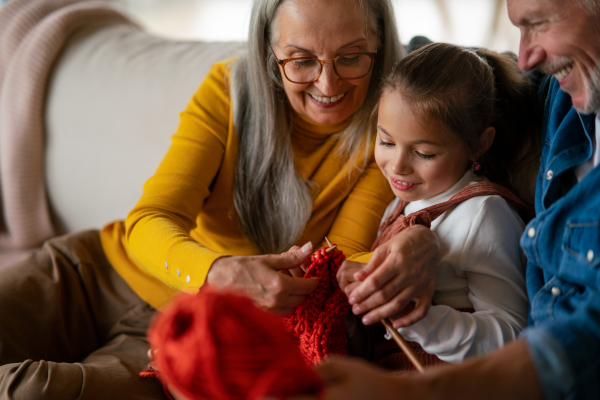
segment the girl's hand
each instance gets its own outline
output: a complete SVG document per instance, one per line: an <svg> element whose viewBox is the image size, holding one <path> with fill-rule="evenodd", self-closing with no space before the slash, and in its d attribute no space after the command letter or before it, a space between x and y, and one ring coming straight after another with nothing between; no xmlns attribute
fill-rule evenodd
<svg viewBox="0 0 600 400"><path fill-rule="evenodd" d="M363 271L367 266L367 264L359 262L353 261L344 261L340 267L337 273L336 277L338 281L339 286L344 293L348 296L361 282L356 277L358 272Z"/></svg>
<svg viewBox="0 0 600 400"><path fill-rule="evenodd" d="M215 287L226 288L246 295L258 306L280 315L290 314L296 306L303 302L307 295L316 289L319 283L317 278L306 279L278 272L292 270L301 266L308 261L312 250L312 245L310 241L301 248L294 246L287 252L277 255L245 256L231 256L221 258L214 262L207 276L207 283Z"/></svg>
<svg viewBox="0 0 600 400"><path fill-rule="evenodd" d="M363 323L368 326L386 318L393 318L392 322L395 328L411 325L424 317L428 312L433 296L435 274L439 249L439 242L436 235L429 229L420 225L415 225L398 234L393 238L376 249L370 261L365 267L354 274L354 280L361 282L354 286L348 294L353 313L357 315L366 313L363 317Z"/></svg>

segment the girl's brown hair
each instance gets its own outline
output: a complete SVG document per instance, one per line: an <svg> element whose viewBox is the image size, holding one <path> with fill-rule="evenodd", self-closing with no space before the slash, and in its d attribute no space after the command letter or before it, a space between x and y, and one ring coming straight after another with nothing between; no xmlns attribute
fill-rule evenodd
<svg viewBox="0 0 600 400"><path fill-rule="evenodd" d="M512 176L535 158L537 142L535 119L529 95L530 82L517 66L516 57L510 53L501 54L484 49L472 50L445 43L434 43L422 47L402 59L382 83L382 93L398 90L411 109L427 121L437 123L441 129L462 141L469 154L477 155L483 173L490 181L499 183L516 192ZM482 155L479 148L480 136L487 127L494 127L496 131L492 146Z"/></svg>

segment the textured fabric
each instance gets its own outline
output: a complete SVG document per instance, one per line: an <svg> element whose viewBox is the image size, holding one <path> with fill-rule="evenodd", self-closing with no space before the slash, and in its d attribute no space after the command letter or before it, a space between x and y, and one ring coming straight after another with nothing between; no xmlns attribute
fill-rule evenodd
<svg viewBox="0 0 600 400"><path fill-rule="evenodd" d="M573 176L573 167L589 160L593 156L592 139L595 132L595 115L581 115L573 108L570 96L562 91L555 78L547 77L540 89L540 99L545 102L541 163L536 186L536 218L529 223L521 239L521 244L527 257L527 290L531 300L530 323L533 327L523 332L547 399L597 399L600 390L600 258L600 166L596 166L578 183L565 193L563 182ZM545 346L548 342L560 347L561 351L553 351ZM550 336L553 340L536 341L536 337ZM566 355L567 361L557 367L556 360L562 360Z"/></svg>
<svg viewBox="0 0 600 400"><path fill-rule="evenodd" d="M574 167L573 169L578 181L580 181L595 167L600 164L600 146L597 144L600 143L600 114L597 114L595 118L595 134L592 134L590 138L592 143L591 142L592 156L588 160Z"/></svg>
<svg viewBox="0 0 600 400"><path fill-rule="evenodd" d="M460 362L466 357L487 353L516 338L527 323L528 303L525 286L524 269L525 261L518 243L524 224L515 211L500 196L477 196L453 206L431 223L431 228L440 241L440 251L435 280L434 304L425 318L409 327L398 329L405 340L418 342L427 353L435 354L446 362ZM404 210L407 215L448 200L470 184L488 181L483 177L479 177L469 170L458 182L446 191L433 197L409 203ZM461 307L475 309L473 313L460 312ZM361 254L359 258L368 259L371 254Z"/></svg>
<svg viewBox="0 0 600 400"><path fill-rule="evenodd" d="M340 288L336 276L338 270L345 258L344 253L335 249L328 254L325 248L321 248L311 256L311 261L303 277L308 278L319 278L319 287L309 294L304 302L295 308L289 316L284 317L284 323L286 330L298 341L303 358L307 365L318 365L331 355L348 355L348 339L346 335L345 316L351 311L346 294Z"/></svg>
<svg viewBox="0 0 600 400"><path fill-rule="evenodd" d="M196 292L203 283L210 267L217 258L226 255L256 255L258 250L241 231L233 203L233 192L238 139L234 131L229 93L229 63L225 62L214 65L181 116L180 124L172 139L172 144L154 176L145 183L143 196L124 222L116 222L104 228L101 233L103 246L112 265L140 296L159 309L179 291ZM301 245L310 240L317 248L324 244L323 239L326 234L346 255L366 250L375 238L381 215L393 196L370 153L366 170L361 174L350 160L342 160L337 151L339 145L337 133L346 125L328 126L315 124L293 114L292 146L299 175L314 183L315 193L311 216L298 243ZM356 165L362 165L363 159L358 159Z"/></svg>
<svg viewBox="0 0 600 400"><path fill-rule="evenodd" d="M514 193L500 185L490 182L480 182L468 186L463 189L446 201L428 207L407 215L403 215L404 209L409 202L401 201L390 217L382 223L379 229L380 234L374 243L371 250L373 251L380 246L405 229L413 225L418 224L431 228L431 222L437 218L451 207L473 197L497 195L502 197L511 205L521 212L523 217L526 218L528 211L527 207Z"/></svg>
<svg viewBox="0 0 600 400"><path fill-rule="evenodd" d="M44 179L44 117L45 95L48 77L57 56L72 33L81 27L118 23L132 23L104 1L50 0L41 1L29 0L13 0L0 9L0 203L2 207L2 219L0 223L0 248L24 248L38 245L55 234L46 198Z"/></svg>
<svg viewBox="0 0 600 400"><path fill-rule="evenodd" d="M111 267L102 250L98 231L86 231L79 233L51 239L42 248L20 263L0 270L0 380L0 399L46 399L77 400L134 399L164 399L159 382L140 380L137 375L148 363L147 353L149 346L145 337L147 328L156 310L138 297Z"/></svg>
<svg viewBox="0 0 600 400"><path fill-rule="evenodd" d="M189 400L213 399L234 400L239 399L286 398L299 395L316 395L324 386L317 374L305 364L297 345L286 332L280 318L256 307L249 298L204 287L195 295L182 294L161 313L153 323L148 335L153 348L156 368L162 381Z"/></svg>

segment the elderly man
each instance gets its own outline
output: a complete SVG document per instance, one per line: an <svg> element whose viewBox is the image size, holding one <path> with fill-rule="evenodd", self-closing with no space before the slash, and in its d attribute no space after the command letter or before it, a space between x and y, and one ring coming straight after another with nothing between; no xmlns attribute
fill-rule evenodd
<svg viewBox="0 0 600 400"><path fill-rule="evenodd" d="M417 376L393 378L360 362L349 359L338 359L320 367L319 371L327 383L326 399L452 399L456 398L517 399L598 399L600 395L600 165L600 21L600 0L507 0L510 20L521 29L519 67L526 71L536 69L546 75L539 88L540 104L544 111L541 164L537 180L535 204L537 217L526 227L521 243L528 260L527 283L530 300L530 327L525 330L520 339L493 353L470 360L460 365L438 368Z"/></svg>

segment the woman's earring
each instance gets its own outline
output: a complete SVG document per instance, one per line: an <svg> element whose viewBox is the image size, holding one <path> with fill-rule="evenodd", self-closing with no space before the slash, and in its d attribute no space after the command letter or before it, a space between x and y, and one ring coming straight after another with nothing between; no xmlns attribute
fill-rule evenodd
<svg viewBox="0 0 600 400"><path fill-rule="evenodd" d="M479 171L481 168L481 164L479 162L475 161L472 165L472 170L475 171Z"/></svg>

